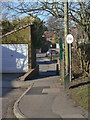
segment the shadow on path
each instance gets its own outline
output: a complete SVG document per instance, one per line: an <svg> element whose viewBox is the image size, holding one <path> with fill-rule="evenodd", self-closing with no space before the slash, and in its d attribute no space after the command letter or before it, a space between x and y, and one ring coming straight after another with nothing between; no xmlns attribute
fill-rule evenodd
<svg viewBox="0 0 90 120"><path fill-rule="evenodd" d="M50 64L57 63L57 61L55 60L51 61L37 61L37 64L40 64L38 65L43 64L47 64L45 65Z"/></svg>
<svg viewBox="0 0 90 120"><path fill-rule="evenodd" d="M39 75L34 77L35 78L30 79L32 80L41 79L42 80L44 78L48 78L54 76L58 76L56 73L56 71L53 71L53 74L52 71L49 72L39 72Z"/></svg>
<svg viewBox="0 0 90 120"><path fill-rule="evenodd" d="M2 87L2 97L6 96L6 95L15 89L17 88L13 87L13 84L14 80L23 75L24 74L2 74L2 82L0 82L0 87ZM17 82L18 82L18 81L17 80Z"/></svg>

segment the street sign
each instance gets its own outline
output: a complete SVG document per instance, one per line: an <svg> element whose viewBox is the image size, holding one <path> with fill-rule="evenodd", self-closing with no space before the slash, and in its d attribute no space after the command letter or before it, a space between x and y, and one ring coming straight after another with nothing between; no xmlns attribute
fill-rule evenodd
<svg viewBox="0 0 90 120"><path fill-rule="evenodd" d="M61 37L59 41L60 51L60 60L64 59L63 58L63 44L62 39Z"/></svg>
<svg viewBox="0 0 90 120"><path fill-rule="evenodd" d="M71 74L71 66L72 68L71 64L72 66L71 61L71 57L72 59L71 54L71 44L73 41L73 36L70 34L68 34L66 38L66 41L69 45L69 78L71 83L71 76L72 72Z"/></svg>
<svg viewBox="0 0 90 120"><path fill-rule="evenodd" d="M68 34L66 38L67 43L70 44L73 42L73 36L70 34Z"/></svg>

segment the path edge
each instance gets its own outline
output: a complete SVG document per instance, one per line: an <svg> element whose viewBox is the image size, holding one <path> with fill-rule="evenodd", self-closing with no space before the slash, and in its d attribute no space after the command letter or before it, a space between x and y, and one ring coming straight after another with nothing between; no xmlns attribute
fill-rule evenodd
<svg viewBox="0 0 90 120"><path fill-rule="evenodd" d="M24 93L18 98L14 104L13 111L14 114L17 119L23 118L27 118L27 116L26 116L21 112L19 108L19 104L21 100L28 91L33 87L34 83L31 83L30 85Z"/></svg>

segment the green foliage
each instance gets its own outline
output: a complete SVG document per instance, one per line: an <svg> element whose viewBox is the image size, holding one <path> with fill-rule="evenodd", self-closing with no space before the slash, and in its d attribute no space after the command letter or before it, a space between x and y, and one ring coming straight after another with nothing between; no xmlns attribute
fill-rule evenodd
<svg viewBox="0 0 90 120"><path fill-rule="evenodd" d="M21 27L27 25L31 25L29 24L33 23L34 19L33 17L27 16L23 18L20 18L16 19L11 22L13 25L15 30L16 29L17 29Z"/></svg>
<svg viewBox="0 0 90 120"><path fill-rule="evenodd" d="M72 89L72 98L75 100L76 104L77 105L82 106L80 107L84 107L83 108L88 110L88 107L90 109L88 105L88 100L89 100L88 96L89 98L88 94L88 90L90 90L90 85L86 85L84 86Z"/></svg>
<svg viewBox="0 0 90 120"><path fill-rule="evenodd" d="M2 29L2 33L3 35L13 30L16 30L20 28L21 27L25 26L26 25L31 25L29 24L33 23L34 19L33 17L28 16L23 18L19 19L21 18L15 19L13 21L3 20L1 21Z"/></svg>
<svg viewBox="0 0 90 120"><path fill-rule="evenodd" d="M21 26L25 26L27 24L31 24L32 21L33 23L32 38L33 40L34 38L33 43L34 47L36 48L40 48L43 43L44 43L45 39L43 38L42 37L43 34L46 29L46 27L44 25L43 21L42 21L38 18L26 17L22 19L18 19L11 21L13 22L7 21L2 21L3 25L2 23L3 33L3 34L11 31L12 30L16 30L14 29L18 30ZM2 41L3 44L23 44L21 43L25 44L29 42L30 42L30 30L28 26L27 28L23 29L13 33L13 34L8 35L8 36L3 38Z"/></svg>
<svg viewBox="0 0 90 120"><path fill-rule="evenodd" d="M40 48L44 42L45 40L46 39L42 37L44 33L44 32L46 29L46 27L44 25L43 21L42 21L38 18L34 20L36 21L33 22L33 31L32 32L33 36L32 34L34 41L33 39L33 44L35 48Z"/></svg>
<svg viewBox="0 0 90 120"><path fill-rule="evenodd" d="M11 31L13 30L17 30L21 27L33 23L32 37L34 37L31 39L34 39L33 42L34 47L36 48L40 48L43 43L45 42L45 38L42 38L42 36L44 32L46 29L46 27L44 25L43 21L42 21L38 18L37 17L35 18L28 16L27 17L20 19L16 19L10 22L11 21L3 20L2 23L2 30L3 34L7 34L6 33ZM30 42L30 31L29 27L26 28L12 34L8 35L8 36L3 38L2 41L3 44L20 44L25 43L23 44Z"/></svg>
<svg viewBox="0 0 90 120"><path fill-rule="evenodd" d="M30 34L29 27L26 28L12 34L8 35L8 36L3 38L2 41L3 44L28 44L26 43L30 42L30 36L29 32Z"/></svg>
<svg viewBox="0 0 90 120"><path fill-rule="evenodd" d="M10 21L6 20L2 20L4 21L1 21L2 27L2 34L7 34L5 33L9 32L14 29L14 28Z"/></svg>

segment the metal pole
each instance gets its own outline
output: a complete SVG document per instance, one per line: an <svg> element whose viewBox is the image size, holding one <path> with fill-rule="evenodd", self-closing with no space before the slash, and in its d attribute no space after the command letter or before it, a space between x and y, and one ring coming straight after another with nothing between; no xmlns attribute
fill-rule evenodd
<svg viewBox="0 0 90 120"><path fill-rule="evenodd" d="M71 66L72 68L71 61L71 44L69 44L69 58L70 70L69 72L70 76L70 83L71 81L71 76L72 78L71 71Z"/></svg>
<svg viewBox="0 0 90 120"><path fill-rule="evenodd" d="M72 78L71 71L72 64L71 61L72 63L71 59L72 55L71 57L71 52L72 48L71 50L71 45L73 41L73 36L70 34L68 34L66 40L69 46L69 73L68 86L70 83Z"/></svg>

